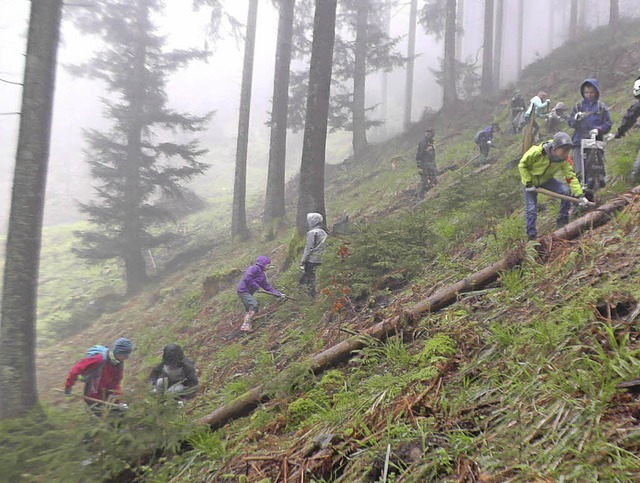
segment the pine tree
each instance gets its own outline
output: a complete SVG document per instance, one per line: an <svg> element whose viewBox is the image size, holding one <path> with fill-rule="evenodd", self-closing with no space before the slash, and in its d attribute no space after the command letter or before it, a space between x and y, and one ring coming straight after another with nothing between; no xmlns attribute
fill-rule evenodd
<svg viewBox="0 0 640 483"><path fill-rule="evenodd" d="M356 151L363 149L366 144L366 129L380 125L382 121L369 119L366 114L373 108L367 107L364 94L366 85L366 76L379 71L389 71L404 64L406 59L395 50L401 37L390 37L386 32L384 0L342 0L337 18L337 32L334 44L333 71L329 116L329 126L332 131L342 130L353 131L353 143ZM308 78L308 72L292 72L289 127L295 131L303 128Z"/></svg>
<svg viewBox="0 0 640 483"><path fill-rule="evenodd" d="M403 127L406 129L410 126L412 117L413 91L414 74L415 54L416 33L417 13L417 0L411 0L410 4L408 37L407 46L407 64L405 82L405 99L403 123Z"/></svg>
<svg viewBox="0 0 640 483"><path fill-rule="evenodd" d="M324 187L324 174L329 103L333 62L333 50L335 38L335 27L337 0L316 0L311 58L310 65L308 97L300 174L300 180L296 224L299 233L303 235L307 230L306 216L310 212L318 212L325 216Z"/></svg>
<svg viewBox="0 0 640 483"><path fill-rule="evenodd" d="M493 51L494 47L493 43L494 17L494 4L493 0L485 0L484 13L484 33L483 52L482 75L482 93L486 96L491 94L493 90Z"/></svg>
<svg viewBox="0 0 640 483"><path fill-rule="evenodd" d="M443 88L443 109L449 109L458 100L457 88L459 70L463 65L456 62L456 53L455 49L456 43L456 10L457 4L456 0L431 0L425 4L420 13L419 20L426 32L433 34L438 40L444 36L444 56L442 60L442 71L436 74L436 80Z"/></svg>
<svg viewBox="0 0 640 483"><path fill-rule="evenodd" d="M97 229L77 233L82 245L74 250L76 254L91 261L118 258L124 260L128 295L137 294L147 279L144 251L172 239L172 234L158 225L170 219L170 213L158 205L159 194L178 197L185 193L181 183L201 174L208 166L197 159L207 151L199 149L197 140L182 144L165 140L170 132L180 131L195 132L203 129L209 116L200 117L178 113L168 108L165 90L168 75L195 59L203 57L203 53L195 50L163 51L164 39L158 35L150 16L161 12L162 4L159 0L100 0L77 19L78 26L88 34L98 35L104 41L105 49L97 54L93 60L74 70L79 74L104 81L112 96L104 100L105 112L113 122L109 132L89 131L86 136L89 146L87 157L92 175L97 181L96 200L79 205Z"/></svg>
<svg viewBox="0 0 640 483"><path fill-rule="evenodd" d="M620 21L619 4L619 0L610 0L610 10L609 23L609 27L612 32L616 32L619 27Z"/></svg>
<svg viewBox="0 0 640 483"><path fill-rule="evenodd" d="M250 115L254 57L258 6L258 0L250 0L248 6L242 79L237 141L232 214L232 236L246 239L249 235L246 218L246 172Z"/></svg>
<svg viewBox="0 0 640 483"><path fill-rule="evenodd" d="M264 222L266 226L270 226L275 220L282 219L285 214L285 177L289 90L293 35L295 0L276 0L279 13L273 93L271 119L271 128L268 175L265 200Z"/></svg>
<svg viewBox="0 0 640 483"><path fill-rule="evenodd" d="M29 27L23 89L22 106L6 250L3 284L0 332L0 419L22 416L38 403L35 364L36 332L36 304L42 227L55 80L56 63L62 7L62 0L41 0L32 2Z"/></svg>

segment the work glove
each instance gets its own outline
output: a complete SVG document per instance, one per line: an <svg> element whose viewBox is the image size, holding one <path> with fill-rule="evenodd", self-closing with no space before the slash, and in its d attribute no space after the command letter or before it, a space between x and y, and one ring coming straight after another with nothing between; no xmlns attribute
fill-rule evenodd
<svg viewBox="0 0 640 483"><path fill-rule="evenodd" d="M528 182L525 187L525 191L530 192L536 192L536 187L530 182Z"/></svg>
<svg viewBox="0 0 640 483"><path fill-rule="evenodd" d="M418 168L417 172L418 172L419 175L423 175L424 171L422 168Z"/></svg>
<svg viewBox="0 0 640 483"><path fill-rule="evenodd" d="M575 121L579 122L587 116L587 113L580 111L575 114Z"/></svg>
<svg viewBox="0 0 640 483"><path fill-rule="evenodd" d="M286 300L288 298L286 294L281 294L279 298L282 300Z"/></svg>
<svg viewBox="0 0 640 483"><path fill-rule="evenodd" d="M64 391L65 395L69 396L72 395L72 387L70 386L66 387L65 387Z"/></svg>
<svg viewBox="0 0 640 483"><path fill-rule="evenodd" d="M608 142L616 138L616 135L614 133L610 133L605 136L605 140Z"/></svg>
<svg viewBox="0 0 640 483"><path fill-rule="evenodd" d="M589 206L590 204L589 200L585 197L583 196L579 198L579 206L584 208Z"/></svg>
<svg viewBox="0 0 640 483"><path fill-rule="evenodd" d="M598 129L594 129L596 128L589 130L589 135L592 137L598 136L599 132Z"/></svg>
<svg viewBox="0 0 640 483"><path fill-rule="evenodd" d="M119 403L118 405L118 409L124 411L128 410L128 405L125 403Z"/></svg>
<svg viewBox="0 0 640 483"><path fill-rule="evenodd" d="M302 263L299 267L299 271L302 273L306 272L305 271L305 265L303 264Z"/></svg>

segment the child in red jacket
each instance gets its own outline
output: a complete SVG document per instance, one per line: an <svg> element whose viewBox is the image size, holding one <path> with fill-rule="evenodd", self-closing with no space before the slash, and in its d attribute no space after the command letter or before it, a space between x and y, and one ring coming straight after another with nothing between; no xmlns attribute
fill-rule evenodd
<svg viewBox="0 0 640 483"><path fill-rule="evenodd" d="M71 369L65 381L65 394L71 395L73 385L80 376L85 384L83 395L94 400L86 399L84 400L96 415L101 416L104 405L94 401L97 400L108 402L121 395L120 383L123 377L124 363L133 350L133 343L128 338L120 338L115 342L112 351L103 346L94 346L88 350L87 356L76 363ZM126 409L123 405L122 409Z"/></svg>

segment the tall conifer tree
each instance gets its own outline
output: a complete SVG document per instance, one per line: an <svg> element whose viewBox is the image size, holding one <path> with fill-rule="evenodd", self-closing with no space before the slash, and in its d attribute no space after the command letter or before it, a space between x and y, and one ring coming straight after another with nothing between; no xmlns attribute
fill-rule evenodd
<svg viewBox="0 0 640 483"><path fill-rule="evenodd" d="M316 0L315 7L313 38L310 66L308 96L301 165L298 203L296 221L298 232L302 234L308 230L306 217L309 212L318 212L325 216L324 182L326 143L331 82L333 63L333 50L335 38L335 27L337 0Z"/></svg>
<svg viewBox="0 0 640 483"><path fill-rule="evenodd" d="M75 70L79 74L102 80L112 95L104 99L105 113L113 124L108 132L89 130L86 135L89 146L87 156L92 175L96 180L96 200L80 204L81 210L87 214L96 229L77 233L83 243L74 251L80 256L93 261L115 258L123 259L125 265L128 295L137 294L147 279L144 251L172 239L172 234L160 228L159 224L170 219L170 214L158 205L159 194L180 197L184 190L181 183L203 173L208 166L197 159L207 151L199 148L196 140L184 144L168 141L170 134L177 130L195 132L203 129L209 116L200 117L179 113L168 108L165 90L168 74L203 56L203 52L192 50L163 52L164 39L157 35L151 16L161 12L162 4L159 0L100 0L93 3L77 20L78 26L88 34L98 35L104 42L105 48L91 61Z"/></svg>
<svg viewBox="0 0 640 483"><path fill-rule="evenodd" d="M55 81L56 64L62 6L62 0L40 0L32 2L28 35L23 87L22 104L7 241L3 283L0 329L0 419L13 418L23 415L38 404L35 364L36 334L36 306L41 240Z"/></svg>

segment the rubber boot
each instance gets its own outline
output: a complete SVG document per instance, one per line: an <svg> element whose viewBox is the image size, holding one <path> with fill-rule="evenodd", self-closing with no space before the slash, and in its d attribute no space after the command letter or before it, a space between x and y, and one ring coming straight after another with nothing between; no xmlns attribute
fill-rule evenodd
<svg viewBox="0 0 640 483"><path fill-rule="evenodd" d="M240 331L248 333L253 331L251 321L255 314L255 311L251 310L246 313L243 323L240 328Z"/></svg>

